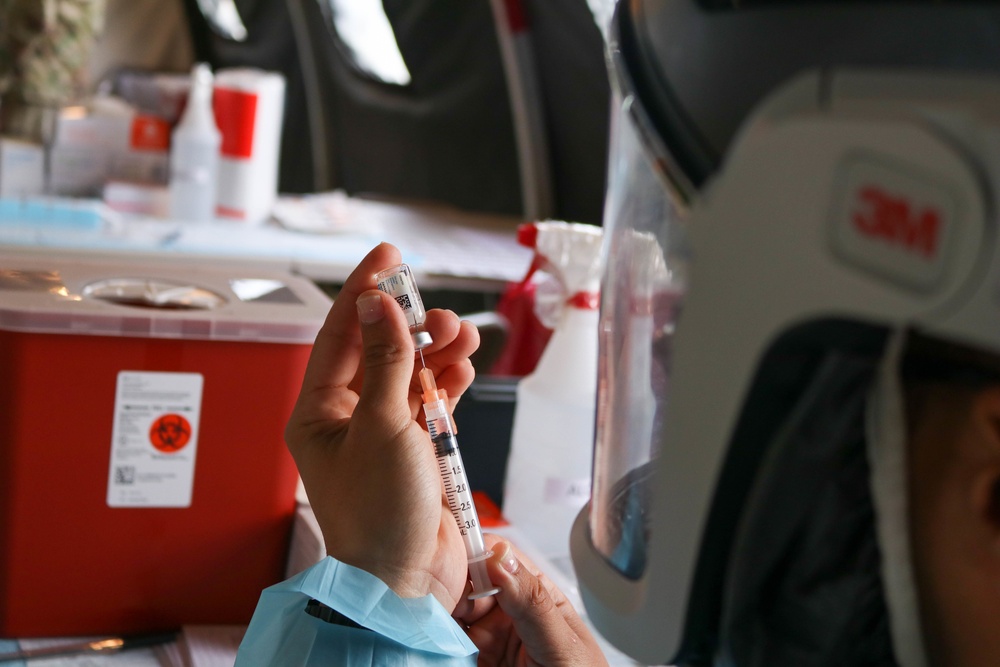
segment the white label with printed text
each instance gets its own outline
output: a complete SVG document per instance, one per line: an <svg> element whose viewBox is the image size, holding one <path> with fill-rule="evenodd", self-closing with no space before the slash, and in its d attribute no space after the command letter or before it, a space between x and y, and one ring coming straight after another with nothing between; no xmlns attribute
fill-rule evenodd
<svg viewBox="0 0 1000 667"><path fill-rule="evenodd" d="M203 375L195 373L120 371L117 379L108 484L107 503L110 507L189 507L191 503L203 384Z"/></svg>

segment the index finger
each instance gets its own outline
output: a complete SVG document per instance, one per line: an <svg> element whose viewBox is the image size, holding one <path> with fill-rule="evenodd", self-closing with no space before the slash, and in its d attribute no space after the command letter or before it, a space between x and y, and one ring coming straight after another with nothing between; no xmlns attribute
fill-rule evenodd
<svg viewBox="0 0 1000 667"><path fill-rule="evenodd" d="M498 543L493 546L494 554L487 562L491 581L501 589L496 598L496 602L509 618L518 635L533 658L544 664L572 658L581 654L580 640L589 647L589 632L560 590L546 580L544 573L535 574L521 562L525 559L508 542L504 545Z"/></svg>
<svg viewBox="0 0 1000 667"><path fill-rule="evenodd" d="M360 294L375 287L375 275L380 271L401 263L401 255L396 247L387 243L381 243L369 252L349 276L335 300L315 341L303 380L303 394L313 394L321 401L336 389L347 386L356 375L361 357L361 337L356 302Z"/></svg>

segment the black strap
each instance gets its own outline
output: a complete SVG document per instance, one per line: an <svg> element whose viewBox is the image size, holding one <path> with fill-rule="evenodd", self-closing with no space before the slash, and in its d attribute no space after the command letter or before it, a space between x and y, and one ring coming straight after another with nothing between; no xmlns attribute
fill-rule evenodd
<svg viewBox="0 0 1000 667"><path fill-rule="evenodd" d="M304 611L308 614L326 622L331 624L370 631L371 630L357 623L340 612L322 603L315 599L310 599L307 604Z"/></svg>

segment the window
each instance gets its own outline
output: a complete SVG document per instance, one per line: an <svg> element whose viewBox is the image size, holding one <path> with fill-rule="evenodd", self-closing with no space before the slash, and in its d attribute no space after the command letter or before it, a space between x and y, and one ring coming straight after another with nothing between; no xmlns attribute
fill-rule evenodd
<svg viewBox="0 0 1000 667"><path fill-rule="evenodd" d="M411 76L400 52L390 23L380 0L327 0L331 9L334 28L352 56L355 65L365 74L385 83L405 86L411 82Z"/></svg>

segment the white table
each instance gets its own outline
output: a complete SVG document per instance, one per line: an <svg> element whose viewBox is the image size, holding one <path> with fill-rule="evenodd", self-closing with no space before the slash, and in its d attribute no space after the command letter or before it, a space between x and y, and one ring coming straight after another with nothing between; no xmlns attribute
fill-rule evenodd
<svg viewBox="0 0 1000 667"><path fill-rule="evenodd" d="M0 254L72 255L90 258L106 257L121 260L188 262L213 265L224 263L287 270L320 282L340 283L372 247L385 240L398 246L422 287L499 291L506 282L522 279L531 260L531 251L516 244L517 218L468 212L440 205L375 201L332 193L304 198L283 197L279 204L293 221L284 226L272 220L257 227L235 222L196 224L119 214L97 202L74 200L41 200L26 202L0 200ZM321 233L297 231L289 227L318 229Z"/></svg>

